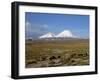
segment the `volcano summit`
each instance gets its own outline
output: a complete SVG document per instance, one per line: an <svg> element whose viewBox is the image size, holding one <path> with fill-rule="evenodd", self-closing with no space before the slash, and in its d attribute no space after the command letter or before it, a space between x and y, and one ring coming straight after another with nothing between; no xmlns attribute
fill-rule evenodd
<svg viewBox="0 0 100 81"><path fill-rule="evenodd" d="M69 30L65 30L60 33L56 35L50 32L39 37L39 39L50 38L76 38L76 36L72 34L73 33Z"/></svg>

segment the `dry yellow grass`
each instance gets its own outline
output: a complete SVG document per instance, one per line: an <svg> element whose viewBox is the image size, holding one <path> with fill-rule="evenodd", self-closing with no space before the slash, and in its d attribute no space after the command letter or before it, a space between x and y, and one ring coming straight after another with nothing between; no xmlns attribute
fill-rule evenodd
<svg viewBox="0 0 100 81"><path fill-rule="evenodd" d="M64 66L72 66L79 65L77 66L82 65L89 65L89 44L88 40L73 40L69 41L63 41L65 42L57 41L47 42L43 41L35 42L37 41L26 42L26 68L44 67L49 67Z"/></svg>

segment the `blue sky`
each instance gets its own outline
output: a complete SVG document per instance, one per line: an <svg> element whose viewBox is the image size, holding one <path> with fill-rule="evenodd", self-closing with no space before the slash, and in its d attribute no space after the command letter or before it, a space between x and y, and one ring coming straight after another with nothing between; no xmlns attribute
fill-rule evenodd
<svg viewBox="0 0 100 81"><path fill-rule="evenodd" d="M26 12L25 15L25 21L26 27L25 25L26 31L26 36L34 36L32 37L42 35L48 32L53 32L51 33L57 34L63 31L64 30L70 30L73 34L77 36L82 37L88 38L89 36L89 16L87 15L81 15L65 14L56 14L42 13L38 13Z"/></svg>

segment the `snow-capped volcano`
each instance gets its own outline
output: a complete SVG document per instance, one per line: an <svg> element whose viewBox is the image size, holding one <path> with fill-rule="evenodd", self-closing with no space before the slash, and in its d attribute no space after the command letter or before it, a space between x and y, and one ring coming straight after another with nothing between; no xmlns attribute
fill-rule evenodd
<svg viewBox="0 0 100 81"><path fill-rule="evenodd" d="M46 38L76 38L78 37L74 36L70 30L65 30L63 31L57 35L54 34L50 32L39 37L39 39Z"/></svg>
<svg viewBox="0 0 100 81"><path fill-rule="evenodd" d="M52 38L56 36L52 33L50 32L48 33L43 35L39 37L40 39L43 38Z"/></svg>
<svg viewBox="0 0 100 81"><path fill-rule="evenodd" d="M60 37L61 39L62 37L65 38L69 37L74 38L75 37L70 30L65 30L63 31L57 35L56 34L56 38Z"/></svg>

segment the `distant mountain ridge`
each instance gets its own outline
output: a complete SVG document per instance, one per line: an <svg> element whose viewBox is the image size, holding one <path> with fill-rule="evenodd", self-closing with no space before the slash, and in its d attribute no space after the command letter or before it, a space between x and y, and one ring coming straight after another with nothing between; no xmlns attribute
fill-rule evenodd
<svg viewBox="0 0 100 81"><path fill-rule="evenodd" d="M54 34L50 32L48 33L43 35L39 37L40 39L43 38L51 38L55 37L55 34Z"/></svg>
<svg viewBox="0 0 100 81"><path fill-rule="evenodd" d="M65 30L63 31L57 35L54 34L50 32L39 37L39 39L52 38L77 38L77 36L74 36L70 30Z"/></svg>
<svg viewBox="0 0 100 81"><path fill-rule="evenodd" d="M73 37L71 38L75 37L70 30L65 30L63 31L57 35L55 36L58 37L62 37L64 38L69 37Z"/></svg>

